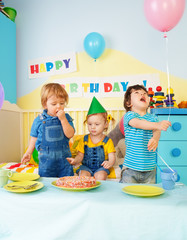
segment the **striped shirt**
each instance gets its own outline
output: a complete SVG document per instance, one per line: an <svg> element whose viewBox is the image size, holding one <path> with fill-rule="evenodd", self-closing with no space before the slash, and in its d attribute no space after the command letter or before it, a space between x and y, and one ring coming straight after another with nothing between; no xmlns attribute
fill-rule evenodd
<svg viewBox="0 0 187 240"><path fill-rule="evenodd" d="M158 120L156 116L151 114L147 113L143 116L141 116L137 113L130 111L124 115L125 142L126 146L126 154L124 162L124 166L134 170L141 171L150 171L154 169L156 165L156 152L150 151L148 151L148 143L150 139L151 139L153 135L153 131L152 130L148 130L138 129L133 127L129 125L129 121L134 118L137 118L141 120L146 120L150 122L157 122Z"/></svg>

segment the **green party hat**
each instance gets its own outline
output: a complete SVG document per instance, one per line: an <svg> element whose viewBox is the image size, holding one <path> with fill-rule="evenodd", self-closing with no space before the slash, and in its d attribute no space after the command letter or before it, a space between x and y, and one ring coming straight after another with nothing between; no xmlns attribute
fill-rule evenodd
<svg viewBox="0 0 187 240"><path fill-rule="evenodd" d="M107 112L104 108L96 98L97 97L93 97L90 107L88 111L88 112L87 116L93 114L99 113L103 113Z"/></svg>

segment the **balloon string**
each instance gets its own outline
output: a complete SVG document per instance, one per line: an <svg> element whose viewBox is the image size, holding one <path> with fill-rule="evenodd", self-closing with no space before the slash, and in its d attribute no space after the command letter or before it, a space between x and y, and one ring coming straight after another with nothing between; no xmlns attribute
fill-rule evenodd
<svg viewBox="0 0 187 240"><path fill-rule="evenodd" d="M175 173L175 172L164 160L158 153L157 151L157 154L159 157L168 168L174 173Z"/></svg>
<svg viewBox="0 0 187 240"><path fill-rule="evenodd" d="M168 93L169 105L169 109L168 120L169 122L171 111L171 101L172 97L170 96L171 94L170 90L171 88L170 82L169 71L169 63L168 58L169 54L167 53L169 53L168 48L168 39L166 33L164 33L165 44L166 50L166 68L167 76L168 90L167 95Z"/></svg>

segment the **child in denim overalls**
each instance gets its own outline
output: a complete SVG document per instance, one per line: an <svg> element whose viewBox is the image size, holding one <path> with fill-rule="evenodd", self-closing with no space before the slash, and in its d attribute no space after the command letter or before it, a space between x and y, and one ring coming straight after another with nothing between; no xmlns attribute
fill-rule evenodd
<svg viewBox="0 0 187 240"><path fill-rule="evenodd" d="M98 180L106 180L107 176L109 173L109 169L114 165L115 161L115 149L112 140L103 134L103 130L107 130L108 126L107 112L98 101L94 96L90 108L88 112L86 122L87 122L89 134L84 136L79 142L77 147L78 153L75 159L71 158L66 159L73 165L83 162L77 172L81 176L94 176Z"/></svg>
<svg viewBox="0 0 187 240"><path fill-rule="evenodd" d="M74 175L72 166L69 163L66 158L71 156L69 145L69 140L74 134L74 128L73 124L72 119L69 114L65 113L64 110L65 106L68 102L68 95L64 88L60 84L54 83L50 83L43 86L41 92L41 103L44 109L43 113L38 116L34 121L32 125L30 134L31 138L28 148L21 161L25 163L29 161L34 150L35 147L39 154L39 175L42 177L57 177L70 176Z"/></svg>

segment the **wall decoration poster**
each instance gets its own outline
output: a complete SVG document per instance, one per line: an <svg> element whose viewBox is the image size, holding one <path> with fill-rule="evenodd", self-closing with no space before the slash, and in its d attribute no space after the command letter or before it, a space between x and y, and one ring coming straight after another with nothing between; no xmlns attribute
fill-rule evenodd
<svg viewBox="0 0 187 240"><path fill-rule="evenodd" d="M158 74L139 74L137 75L130 75L106 77L83 77L67 78L55 80L55 82L61 84L65 88L68 93L70 97L91 97L95 96L102 97L123 97L128 87L137 84L143 85L147 88L152 87L154 92L156 89L156 87L160 85L160 81L159 76Z"/></svg>
<svg viewBox="0 0 187 240"><path fill-rule="evenodd" d="M29 60L28 65L28 69L29 77L30 79L37 78L47 77L49 76L62 74L69 73L77 71L76 56L76 54L74 53L67 53L69 54L64 54L60 56L47 57L39 58L40 59Z"/></svg>

